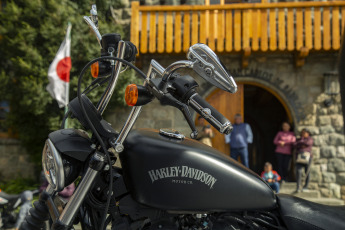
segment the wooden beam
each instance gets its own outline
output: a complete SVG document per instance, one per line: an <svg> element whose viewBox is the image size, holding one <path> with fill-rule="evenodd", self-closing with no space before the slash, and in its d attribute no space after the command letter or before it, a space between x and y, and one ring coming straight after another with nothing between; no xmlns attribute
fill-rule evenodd
<svg viewBox="0 0 345 230"><path fill-rule="evenodd" d="M295 55L295 63L296 67L300 67L304 65L305 63L305 59L309 54L309 49L306 47L302 47L299 52Z"/></svg>
<svg viewBox="0 0 345 230"><path fill-rule="evenodd" d="M277 48L276 31L277 33L276 22L276 13L274 9L271 9L269 13L269 24L270 38L269 36L270 49L271 51L275 51Z"/></svg>
<svg viewBox="0 0 345 230"><path fill-rule="evenodd" d="M201 11L200 14L200 25L203 25L201 26L200 27L200 43L206 44L206 40L207 36L206 37L207 31L207 24L209 23L206 19L206 11Z"/></svg>
<svg viewBox="0 0 345 230"><path fill-rule="evenodd" d="M140 52L143 53L147 53L147 46L148 48L147 41L147 37L148 39L147 32L147 12L143 12L142 14L141 23L141 28L140 45Z"/></svg>
<svg viewBox="0 0 345 230"><path fill-rule="evenodd" d="M260 10L254 10L252 13L252 50L255 51L259 50L259 40L260 34L259 36L261 24L261 17Z"/></svg>
<svg viewBox="0 0 345 230"><path fill-rule="evenodd" d="M268 37L267 32L268 34L267 19L267 9L261 11L261 40L260 44L261 46L261 51L267 51L268 49Z"/></svg>
<svg viewBox="0 0 345 230"><path fill-rule="evenodd" d="M225 11L226 16L225 17L225 50L228 52L232 51L233 47L232 43L233 41L233 20L232 11Z"/></svg>
<svg viewBox="0 0 345 230"><path fill-rule="evenodd" d="M306 8L305 11L305 16L304 14L305 19L304 23L305 37L305 45L308 49L312 49L313 48L313 44L312 39L313 41L312 34L312 13L311 8Z"/></svg>
<svg viewBox="0 0 345 230"><path fill-rule="evenodd" d="M181 12L179 11L180 12L176 12L175 17L175 21L174 36L175 34L174 41L174 49L175 53L180 53L182 50L182 45L181 28L181 23L182 18L181 16Z"/></svg>
<svg viewBox="0 0 345 230"><path fill-rule="evenodd" d="M294 50L295 46L295 42L294 27L294 10L292 9L288 9L287 18L287 49L290 51Z"/></svg>
<svg viewBox="0 0 345 230"><path fill-rule="evenodd" d="M156 30L156 14L155 12L151 12L150 15L150 21L149 42L149 52L151 53L155 53L156 51L156 37L157 39Z"/></svg>
<svg viewBox="0 0 345 230"><path fill-rule="evenodd" d="M336 50L340 49L340 39L341 41L340 30L339 7L334 7L332 10L332 47L335 51Z"/></svg>
<svg viewBox="0 0 345 230"><path fill-rule="evenodd" d="M286 23L285 22L285 10L283 9L279 9L278 14L278 42L279 50L284 51L286 48L286 32L285 27Z"/></svg>
<svg viewBox="0 0 345 230"><path fill-rule="evenodd" d="M218 28L217 33L218 33L217 42L217 50L218 52L222 52L224 51L224 47L225 33L227 33L226 29L225 28L225 11L219 11L217 17L218 15L218 19L217 23Z"/></svg>
<svg viewBox="0 0 345 230"><path fill-rule="evenodd" d="M243 49L242 60L242 68L244 68L248 67L249 63L249 58L251 54L251 49L248 47Z"/></svg>
<svg viewBox="0 0 345 230"><path fill-rule="evenodd" d="M131 5L131 14L132 12L131 21L131 28L130 37L131 41L135 46L139 47L139 10L139 2L132 2ZM1 1L0 3L1 5Z"/></svg>
<svg viewBox="0 0 345 230"><path fill-rule="evenodd" d="M234 15L234 47L235 51L240 51L242 47L242 41L241 26L242 28L241 19L241 11L239 10L235 10Z"/></svg>
<svg viewBox="0 0 345 230"><path fill-rule="evenodd" d="M157 48L158 53L163 53L165 50L164 33L165 35L165 21L164 12L159 12L158 15L158 29Z"/></svg>
<svg viewBox="0 0 345 230"><path fill-rule="evenodd" d="M321 30L321 9L319 8L315 8L314 11L314 48L315 50L319 50L322 48L321 41L322 43Z"/></svg>
<svg viewBox="0 0 345 230"><path fill-rule="evenodd" d="M304 2L290 2L268 3L244 3L236 4L214 5L189 5L167 6L156 5L154 6L139 6L139 10L143 12L146 11L161 11L165 12L172 11L190 11L213 10L229 10L262 9L269 9L292 8L296 8L319 7L328 7L345 6L345 1L339 1L317 2L308 2L302 1Z"/></svg>
<svg viewBox="0 0 345 230"><path fill-rule="evenodd" d="M215 23L215 11L213 10L209 12L209 27L208 38L208 42L207 44L211 50L215 51L215 45L216 33L216 29L214 25Z"/></svg>
<svg viewBox="0 0 345 230"><path fill-rule="evenodd" d="M328 8L324 8L323 11L323 49L325 50L329 50L331 47L331 42L330 25L330 9Z"/></svg>
<svg viewBox="0 0 345 230"><path fill-rule="evenodd" d="M166 52L168 53L172 53L173 51L173 17L172 12L167 12L166 18L167 16L166 27Z"/></svg>
<svg viewBox="0 0 345 230"><path fill-rule="evenodd" d="M249 19L249 10L244 10L242 13L242 25L243 23L242 30L243 30L242 37L242 49L245 49L250 48L249 42L250 36Z"/></svg>
<svg viewBox="0 0 345 230"><path fill-rule="evenodd" d="M192 13L192 24L191 45L193 45L199 42L199 19L198 12L194 11Z"/></svg>
<svg viewBox="0 0 345 230"><path fill-rule="evenodd" d="M296 50L300 50L304 45L303 32L303 13L302 9L296 9Z"/></svg>
<svg viewBox="0 0 345 230"><path fill-rule="evenodd" d="M189 49L190 45L190 11L186 11L185 13L184 11L184 15L183 26L184 26L183 33L183 51L185 52Z"/></svg>

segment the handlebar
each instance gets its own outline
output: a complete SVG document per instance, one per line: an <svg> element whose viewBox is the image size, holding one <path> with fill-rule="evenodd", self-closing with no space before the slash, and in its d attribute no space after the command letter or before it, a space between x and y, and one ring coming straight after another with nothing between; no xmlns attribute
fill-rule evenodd
<svg viewBox="0 0 345 230"><path fill-rule="evenodd" d="M204 118L214 127L221 133L228 134L231 132L233 128L229 120L226 118L219 112L200 96L199 94L195 93L196 94L192 95L188 101L189 106L190 106L199 114Z"/></svg>

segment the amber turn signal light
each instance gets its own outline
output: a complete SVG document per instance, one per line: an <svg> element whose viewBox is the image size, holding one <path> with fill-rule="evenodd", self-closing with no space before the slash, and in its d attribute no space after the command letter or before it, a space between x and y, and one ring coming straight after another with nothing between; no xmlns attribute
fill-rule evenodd
<svg viewBox="0 0 345 230"><path fill-rule="evenodd" d="M97 78L99 74L99 62L96 62L92 64L91 67L91 74L93 78Z"/></svg>
<svg viewBox="0 0 345 230"><path fill-rule="evenodd" d="M125 92L125 100L128 106L141 106L146 104L152 101L153 97L153 96L150 92L145 86L133 84L131 84L127 86Z"/></svg>
<svg viewBox="0 0 345 230"><path fill-rule="evenodd" d="M131 106L135 106L138 100L138 88L136 84L131 84L127 86L125 92L125 100L127 104L127 105Z"/></svg>

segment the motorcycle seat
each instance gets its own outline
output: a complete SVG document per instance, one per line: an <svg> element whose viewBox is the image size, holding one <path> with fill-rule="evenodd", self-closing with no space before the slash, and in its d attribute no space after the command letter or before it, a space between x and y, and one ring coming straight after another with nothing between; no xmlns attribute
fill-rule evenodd
<svg viewBox="0 0 345 230"><path fill-rule="evenodd" d="M330 206L319 204L286 194L277 194L277 200L279 205L280 211L281 216L288 229L299 230L307 230L311 229L316 230L336 230L345 229L345 206Z"/></svg>
<svg viewBox="0 0 345 230"><path fill-rule="evenodd" d="M20 198L20 194L8 194L4 192L0 192L0 197L5 199L9 201L11 201L16 200Z"/></svg>

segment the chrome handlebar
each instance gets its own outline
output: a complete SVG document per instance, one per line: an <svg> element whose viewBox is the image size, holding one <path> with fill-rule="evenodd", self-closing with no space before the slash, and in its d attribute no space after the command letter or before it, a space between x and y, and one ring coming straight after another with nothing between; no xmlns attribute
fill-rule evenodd
<svg viewBox="0 0 345 230"><path fill-rule="evenodd" d="M122 62L118 61L115 61L115 64L113 61L112 65L113 64L112 68L114 68L114 76L111 76L111 79L105 92L100 100L98 104L97 109L100 113L101 115L104 112L112 96L119 77L120 71L121 73ZM124 58L126 45L124 41L120 40L118 44L118 51L116 57L123 59Z"/></svg>

